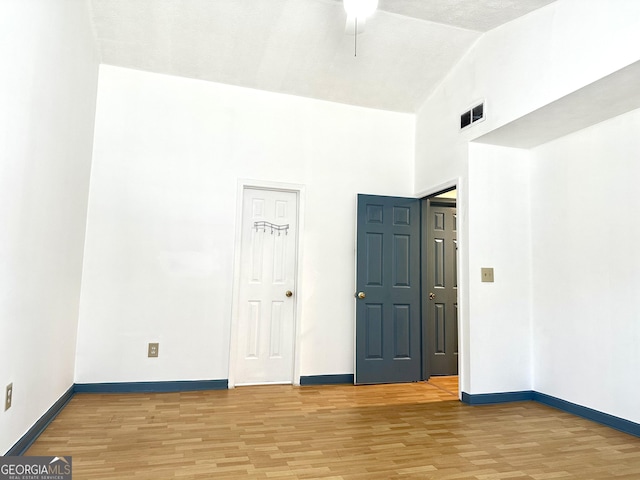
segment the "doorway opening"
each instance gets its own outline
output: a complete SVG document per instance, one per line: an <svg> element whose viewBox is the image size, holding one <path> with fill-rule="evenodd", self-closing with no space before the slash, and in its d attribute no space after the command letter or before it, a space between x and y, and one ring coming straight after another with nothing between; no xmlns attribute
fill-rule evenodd
<svg viewBox="0 0 640 480"><path fill-rule="evenodd" d="M358 195L357 234L355 384L425 381L432 377L453 377L457 386L458 364L458 282L456 186L423 198L412 198Z"/></svg>
<svg viewBox="0 0 640 480"><path fill-rule="evenodd" d="M426 381L433 376L458 376L458 283L457 204L457 191L453 188L422 199L421 246L421 284L423 376Z"/></svg>

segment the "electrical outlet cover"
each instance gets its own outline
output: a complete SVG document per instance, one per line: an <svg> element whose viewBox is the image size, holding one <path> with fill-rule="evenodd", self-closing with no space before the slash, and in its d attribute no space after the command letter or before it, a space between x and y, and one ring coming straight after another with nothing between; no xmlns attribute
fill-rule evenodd
<svg viewBox="0 0 640 480"><path fill-rule="evenodd" d="M159 353L159 343L149 343L148 346L148 357L150 358L154 358L158 357Z"/></svg>
<svg viewBox="0 0 640 480"><path fill-rule="evenodd" d="M12 383L8 385L7 385L6 389L5 398L5 411L9 409L12 405L13 389L13 385Z"/></svg>

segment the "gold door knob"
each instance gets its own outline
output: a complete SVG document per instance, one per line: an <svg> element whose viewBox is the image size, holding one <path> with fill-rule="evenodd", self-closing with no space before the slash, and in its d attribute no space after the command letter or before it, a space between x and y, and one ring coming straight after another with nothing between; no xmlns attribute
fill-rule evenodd
<svg viewBox="0 0 640 480"><path fill-rule="evenodd" d="M357 294L357 298L361 299L365 299L366 298L366 294L363 292L358 292Z"/></svg>
<svg viewBox="0 0 640 480"><path fill-rule="evenodd" d="M292 297L293 293L292 291L288 290L285 293L286 297Z"/></svg>
<svg viewBox="0 0 640 480"><path fill-rule="evenodd" d="M432 300L436 298L436 294L432 293L429 293L429 296L428 296L430 300Z"/></svg>

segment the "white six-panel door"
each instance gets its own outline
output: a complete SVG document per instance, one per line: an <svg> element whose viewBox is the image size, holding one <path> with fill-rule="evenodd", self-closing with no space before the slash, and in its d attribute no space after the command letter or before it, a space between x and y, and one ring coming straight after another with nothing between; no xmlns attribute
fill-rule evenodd
<svg viewBox="0 0 640 480"><path fill-rule="evenodd" d="M242 231L239 300L236 336L235 385L278 383L292 383L293 377L295 332L295 306L296 298L295 285L297 233L297 194L293 192L245 188L243 194Z"/></svg>

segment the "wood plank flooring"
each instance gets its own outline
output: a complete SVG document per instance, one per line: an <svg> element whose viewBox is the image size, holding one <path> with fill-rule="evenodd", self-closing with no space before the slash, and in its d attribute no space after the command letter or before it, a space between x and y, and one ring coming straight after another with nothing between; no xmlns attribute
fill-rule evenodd
<svg viewBox="0 0 640 480"><path fill-rule="evenodd" d="M433 376L429 379L429 383L451 394L456 398L458 398L459 388L458 380L458 376L457 375L453 376Z"/></svg>
<svg viewBox="0 0 640 480"><path fill-rule="evenodd" d="M395 385L294 387L280 386L241 387L233 390L152 394L77 394L28 451L27 455L73 455L73 480L140 479L400 479L466 479L489 480L514 479L640 479L640 439L533 402L471 407L461 403L448 391L458 387L441 378L433 382Z"/></svg>

